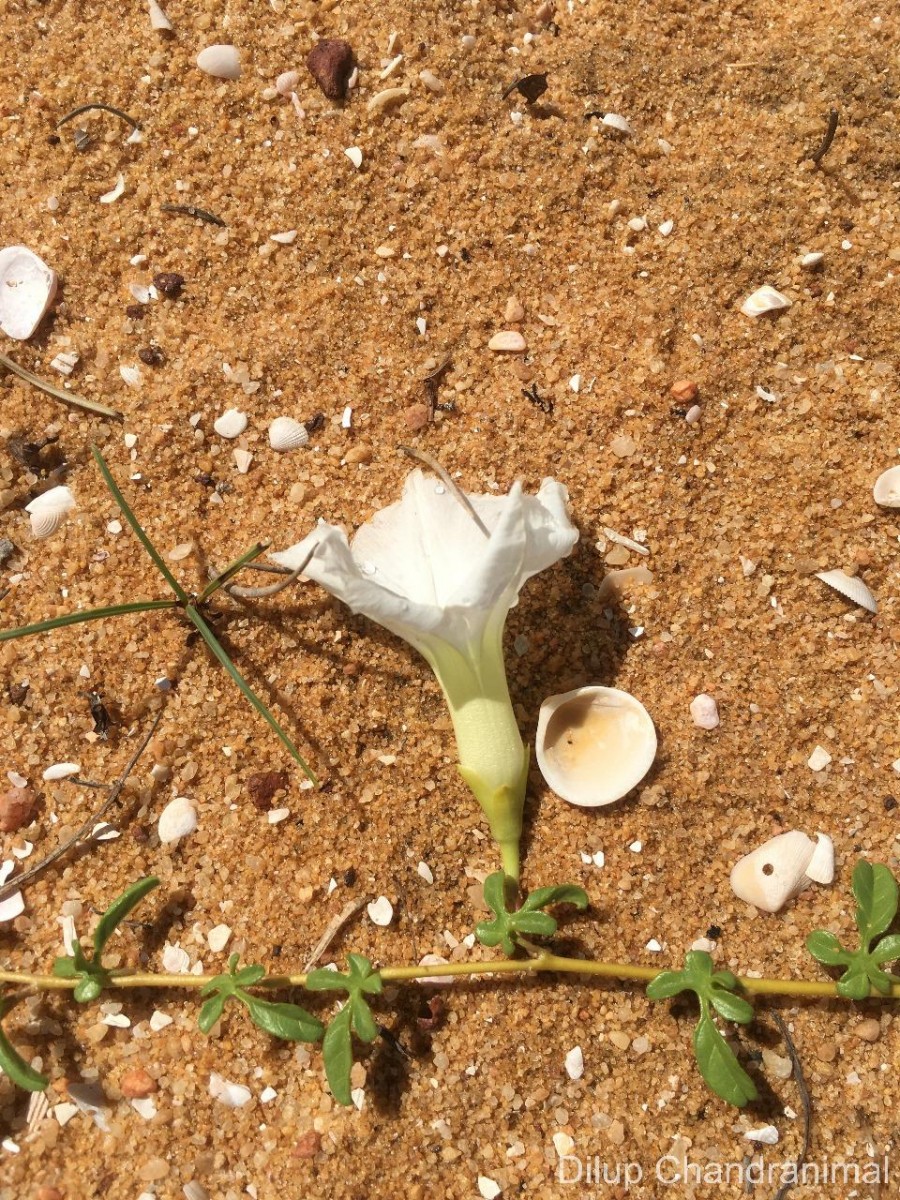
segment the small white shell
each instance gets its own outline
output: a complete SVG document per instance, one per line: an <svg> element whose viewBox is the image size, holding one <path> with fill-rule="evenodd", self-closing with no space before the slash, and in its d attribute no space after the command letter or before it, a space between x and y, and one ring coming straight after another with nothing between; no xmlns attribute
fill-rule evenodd
<svg viewBox="0 0 900 1200"><path fill-rule="evenodd" d="M292 450L304 445L309 441L309 435L304 425L290 417L278 417L269 425L268 435L270 445L274 450L284 452Z"/></svg>
<svg viewBox="0 0 900 1200"><path fill-rule="evenodd" d="M831 884L834 879L834 866L835 858L833 840L828 836L817 832L817 844L810 860L805 869L805 876L811 881L826 885Z"/></svg>
<svg viewBox="0 0 900 1200"><path fill-rule="evenodd" d="M175 843L181 838L194 832L197 828L198 823L197 810L193 801L185 797L176 797L165 807L160 815L158 823L158 833L161 842L167 844Z"/></svg>
<svg viewBox="0 0 900 1200"><path fill-rule="evenodd" d="M633 131L632 127L626 118L617 113L609 112L604 115L601 119L601 124L629 136Z"/></svg>
<svg viewBox="0 0 900 1200"><path fill-rule="evenodd" d="M652 719L638 700L624 691L600 686L587 686L559 695L549 697L541 706L535 741L536 758L545 781L556 794L571 803L584 807L597 807L615 802L632 790L650 769L656 753L657 739Z"/></svg>
<svg viewBox="0 0 900 1200"><path fill-rule="evenodd" d="M64 762L51 765L50 767L46 768L42 775L43 781L57 781L78 774L80 770L80 764L71 762Z"/></svg>
<svg viewBox="0 0 900 1200"><path fill-rule="evenodd" d="M151 28L156 31L171 31L173 27L167 16L157 1L158 0L149 0L149 16Z"/></svg>
<svg viewBox="0 0 900 1200"><path fill-rule="evenodd" d="M32 336L55 298L58 279L55 272L25 246L15 245L0 250L0 329L8 336L17 340L25 340Z"/></svg>
<svg viewBox="0 0 900 1200"><path fill-rule="evenodd" d="M887 470L880 475L876 481L873 490L873 496L876 503L882 507L895 508L900 508L900 464Z"/></svg>
<svg viewBox="0 0 900 1200"><path fill-rule="evenodd" d="M847 575L844 571L838 569L825 572L817 572L816 577L844 596L873 614L878 612L877 601L870 589L859 578Z"/></svg>
<svg viewBox="0 0 900 1200"><path fill-rule="evenodd" d="M801 267L808 269L814 268L820 264L824 258L823 252L811 252L802 256L800 263Z"/></svg>
<svg viewBox="0 0 900 1200"><path fill-rule="evenodd" d="M125 175L119 172L116 183L112 189L100 196L99 202L103 204L110 204L116 201L125 192Z"/></svg>
<svg viewBox="0 0 900 1200"><path fill-rule="evenodd" d="M50 536L61 524L65 516L75 505L74 497L70 489L64 486L57 486L43 493L30 502L25 508L30 517L32 534L36 538L45 538Z"/></svg>
<svg viewBox="0 0 900 1200"><path fill-rule="evenodd" d="M358 147L352 146L345 149L344 153L348 158L356 169L360 169L363 161L363 155L361 150Z"/></svg>
<svg viewBox="0 0 900 1200"><path fill-rule="evenodd" d="M408 89L396 87L383 90L373 95L367 104L367 112L372 113L379 113L390 107L395 107L405 102L409 95Z"/></svg>
<svg viewBox="0 0 900 1200"><path fill-rule="evenodd" d="M823 882L830 882L828 868L829 846L831 857L831 878L833 878L833 849L828 838L820 834L818 844L800 831L790 831L773 838L739 860L732 869L730 879L732 889L739 898L764 911L776 912L791 898L806 888L814 877L808 874L810 865Z"/></svg>
<svg viewBox="0 0 900 1200"><path fill-rule="evenodd" d="M215 420L213 427L216 433L227 439L235 439L247 429L248 419L246 414L234 408L230 408L223 413Z"/></svg>
<svg viewBox="0 0 900 1200"><path fill-rule="evenodd" d="M209 1089L210 1095L229 1108L241 1108L252 1099L252 1092L243 1085L229 1082L216 1072L210 1073Z"/></svg>
<svg viewBox="0 0 900 1200"><path fill-rule="evenodd" d="M382 895L378 897L375 901L368 904L367 909L368 916L375 925L383 927L388 926L393 918L394 912L393 907L388 898Z"/></svg>
<svg viewBox="0 0 900 1200"><path fill-rule="evenodd" d="M277 93L282 96L287 97L298 88L301 76L298 70L289 70L279 74L275 82L275 88Z"/></svg>
<svg viewBox="0 0 900 1200"><path fill-rule="evenodd" d="M716 700L708 694L701 693L692 700L690 706L690 712L694 725L705 730L712 730L720 724L720 720Z"/></svg>
<svg viewBox="0 0 900 1200"><path fill-rule="evenodd" d="M216 78L235 80L241 76L240 56L236 46L225 44L217 44L205 48L197 55L196 62L197 66L205 73Z"/></svg>
<svg viewBox="0 0 900 1200"><path fill-rule="evenodd" d="M526 351L527 344L522 334L514 330L500 331L492 336L488 344L488 349L496 352L519 353Z"/></svg>
<svg viewBox="0 0 900 1200"><path fill-rule="evenodd" d="M766 312L789 308L792 302L786 297L769 285L765 285L746 298L741 307L740 312L749 317L756 317Z"/></svg>

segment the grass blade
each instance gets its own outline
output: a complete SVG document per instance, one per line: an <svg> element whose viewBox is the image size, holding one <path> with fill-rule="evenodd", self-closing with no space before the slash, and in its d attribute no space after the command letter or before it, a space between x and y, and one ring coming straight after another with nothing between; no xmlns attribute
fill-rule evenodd
<svg viewBox="0 0 900 1200"><path fill-rule="evenodd" d="M18 364L4 354L0 354L0 364L13 374L42 391L65 403L90 412L117 420L124 421L123 414L94 401L89 400L58 388L42 379Z"/></svg>
<svg viewBox="0 0 900 1200"><path fill-rule="evenodd" d="M91 446L92 453L108 488L125 518L144 548L179 600L184 604L190 603L187 594L171 573L140 524L124 497L114 479L100 451L96 446Z"/></svg>
<svg viewBox="0 0 900 1200"><path fill-rule="evenodd" d="M0 631L0 642L11 640L74 624L134 613L167 609L178 607L178 602L174 600L145 600L95 609L78 611L23 627Z"/></svg>
<svg viewBox="0 0 900 1200"><path fill-rule="evenodd" d="M207 600L214 592L218 590L246 565L268 549L271 543L268 541L257 544L233 562L209 582L200 595L196 603L201 604Z"/></svg>
<svg viewBox="0 0 900 1200"><path fill-rule="evenodd" d="M191 604L185 608L185 614L196 628L214 655L250 703L270 726L314 785L318 785L318 780L288 735L271 712L245 681L203 618Z"/></svg>

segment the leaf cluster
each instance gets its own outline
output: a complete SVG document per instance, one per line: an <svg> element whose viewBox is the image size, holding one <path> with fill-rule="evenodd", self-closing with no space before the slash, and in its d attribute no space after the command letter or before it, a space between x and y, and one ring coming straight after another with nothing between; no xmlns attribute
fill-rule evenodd
<svg viewBox="0 0 900 1200"><path fill-rule="evenodd" d="M383 985L381 976L374 969L369 959L359 954L348 954L348 974L326 969L317 969L308 974L306 984L308 991L347 991L348 999L325 1029L323 1041L323 1057L327 1079L332 1092L340 1104L351 1105L352 1033L356 1034L364 1043L371 1043L378 1035L379 1029L365 996L381 994Z"/></svg>
<svg viewBox="0 0 900 1200"><path fill-rule="evenodd" d="M900 959L900 934L884 935L894 920L898 907L898 885L888 868L883 865L860 860L852 873L852 888L857 904L855 919L860 939L860 947L852 951L845 949L833 933L821 929L813 931L806 940L806 947L815 959L825 965L846 967L836 986L837 994L850 999L861 1000L869 996L872 989L883 995L890 995L893 984L900 983L900 977L883 969L883 964Z"/></svg>
<svg viewBox="0 0 900 1200"><path fill-rule="evenodd" d="M513 954L522 936L552 936L557 930L557 920L543 910L553 904L568 903L583 911L588 907L588 898L584 889L575 885L562 885L543 887L530 892L519 909L509 911L506 901L506 875L500 870L484 880L483 891L485 901L494 914L493 920L479 922L474 933L482 944L489 947L500 945L507 957Z"/></svg>
<svg viewBox="0 0 900 1200"><path fill-rule="evenodd" d="M247 1010L253 1024L273 1036L282 1040L316 1042L323 1036L325 1026L320 1021L297 1004L270 1001L245 990L264 981L267 972L261 964L251 964L238 969L239 954L230 955L227 973L217 976L204 985L200 995L208 997L201 1008L197 1024L203 1033L208 1034L220 1017L228 1000L235 1000Z"/></svg>

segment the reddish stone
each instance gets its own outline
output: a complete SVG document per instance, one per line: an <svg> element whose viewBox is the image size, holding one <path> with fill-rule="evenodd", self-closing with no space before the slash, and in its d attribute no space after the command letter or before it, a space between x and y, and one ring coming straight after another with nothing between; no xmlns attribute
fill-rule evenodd
<svg viewBox="0 0 900 1200"><path fill-rule="evenodd" d="M325 96L333 100L342 100L346 98L347 85L355 65L355 57L352 49L348 43L340 39L321 39L307 56L307 66Z"/></svg>

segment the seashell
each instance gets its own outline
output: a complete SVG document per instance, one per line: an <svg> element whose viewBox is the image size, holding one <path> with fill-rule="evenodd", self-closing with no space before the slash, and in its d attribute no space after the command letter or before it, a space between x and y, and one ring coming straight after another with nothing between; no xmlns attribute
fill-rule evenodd
<svg viewBox="0 0 900 1200"><path fill-rule="evenodd" d="M741 307L740 312L749 317L756 317L766 312L789 308L792 302L786 297L769 285L765 285L746 298Z"/></svg>
<svg viewBox="0 0 900 1200"><path fill-rule="evenodd" d="M377 93L371 97L367 104L367 112L374 114L378 114L390 108L400 106L409 96L409 89L396 87L386 89Z"/></svg>
<svg viewBox="0 0 900 1200"><path fill-rule="evenodd" d="M900 508L900 466L895 466L882 473L876 481L873 490L873 496L876 503L882 507L895 508Z"/></svg>
<svg viewBox="0 0 900 1200"><path fill-rule="evenodd" d="M518 331L510 330L508 331L500 331L492 336L488 344L488 349L498 352L519 353L526 351L527 344L522 334Z"/></svg>
<svg viewBox="0 0 900 1200"><path fill-rule="evenodd" d="M605 114L601 119L601 124L624 134L629 135L633 133L632 127L626 118L616 113L611 112Z"/></svg>
<svg viewBox="0 0 900 1200"><path fill-rule="evenodd" d="M75 505L74 495L67 486L57 486L41 494L29 503L24 510L29 513L32 533L35 538L45 538L50 536L61 524L65 516Z"/></svg>
<svg viewBox="0 0 900 1200"><path fill-rule="evenodd" d="M363 156L362 152L358 147L352 146L344 150L344 153L352 163L356 169L360 169L363 161Z"/></svg>
<svg viewBox="0 0 900 1200"><path fill-rule="evenodd" d="M275 88L277 93L284 97L288 97L292 92L296 92L298 88L300 80L300 73L294 69L280 73L275 82Z"/></svg>
<svg viewBox="0 0 900 1200"><path fill-rule="evenodd" d="M690 712L694 725L705 730L712 730L720 724L720 720L716 701L713 697L702 692L692 700L690 706Z"/></svg>
<svg viewBox="0 0 900 1200"><path fill-rule="evenodd" d="M651 582L653 578L652 572L647 566L640 566L608 571L603 578L597 591L597 600L604 601L611 596L618 595L631 584L643 584Z"/></svg>
<svg viewBox="0 0 900 1200"><path fill-rule="evenodd" d="M218 1100L225 1106L231 1108L241 1108L252 1099L252 1092L243 1085L229 1082L216 1072L211 1072L209 1083L209 1093L213 1098Z"/></svg>
<svg viewBox="0 0 900 1200"><path fill-rule="evenodd" d="M223 413L215 420L213 427L216 433L227 439L235 439L247 429L248 419L246 414L234 408L230 408Z"/></svg>
<svg viewBox="0 0 900 1200"><path fill-rule="evenodd" d="M309 440L309 433L304 425L290 417L278 417L270 424L268 434L270 445L276 451L285 452L295 449L306 444Z"/></svg>
<svg viewBox="0 0 900 1200"><path fill-rule="evenodd" d="M197 55L196 64L200 70L209 75L216 78L231 80L237 80L241 74L240 57L239 52L235 46L226 44L217 44L205 48Z"/></svg>
<svg viewBox="0 0 900 1200"><path fill-rule="evenodd" d="M161 842L165 844L175 843L181 838L194 832L198 825L197 809L193 801L185 797L176 797L165 807L160 815L158 823L158 833Z"/></svg>
<svg viewBox="0 0 900 1200"><path fill-rule="evenodd" d="M235 448L233 452L233 456L239 473L244 474L248 473L253 457L252 453L241 448Z"/></svg>
<svg viewBox="0 0 900 1200"><path fill-rule="evenodd" d="M835 570L814 573L816 577L844 596L873 614L878 612L877 601L870 589L859 578L847 575L843 570Z"/></svg>
<svg viewBox="0 0 900 1200"><path fill-rule="evenodd" d="M541 706L535 740L537 762L547 784L561 798L582 807L596 807L616 802L637 785L650 768L656 754L657 738L652 719L638 700L624 691L600 686L587 686L547 698Z"/></svg>
<svg viewBox="0 0 900 1200"><path fill-rule="evenodd" d="M423 69L419 74L419 78L426 88L433 93L440 95L445 91L445 86L442 80L436 75L428 69Z"/></svg>
<svg viewBox="0 0 900 1200"><path fill-rule="evenodd" d="M128 386L135 387L140 387L142 383L142 377L140 369L136 366L130 365L120 365L119 371L122 379Z"/></svg>
<svg viewBox="0 0 900 1200"><path fill-rule="evenodd" d="M44 781L58 781L78 774L80 770L80 764L72 762L64 762L51 765L43 772L42 777Z"/></svg>
<svg viewBox="0 0 900 1200"><path fill-rule="evenodd" d="M375 925L383 927L388 926L393 918L394 912L393 907L388 898L382 895L372 902L367 905L367 913L370 919Z"/></svg>
<svg viewBox="0 0 900 1200"><path fill-rule="evenodd" d="M58 280L56 273L24 245L14 245L0 250L0 329L8 336L17 340L25 340L32 336L55 298Z"/></svg>
<svg viewBox="0 0 900 1200"><path fill-rule="evenodd" d="M156 0L149 0L149 16L151 28L156 31L171 31L173 27L166 14Z"/></svg>
<svg viewBox="0 0 900 1200"><path fill-rule="evenodd" d="M110 204L116 201L125 192L125 178L123 174L119 172L116 183L112 189L100 196L99 202L103 204Z"/></svg>
<svg viewBox="0 0 900 1200"><path fill-rule="evenodd" d="M817 844L801 831L790 831L773 838L739 860L731 871L730 882L732 889L739 898L764 911L778 912L788 900L802 891L813 881L830 882L833 878L833 843L824 835L817 835ZM814 875L807 873L811 867Z"/></svg>
<svg viewBox="0 0 900 1200"><path fill-rule="evenodd" d="M811 252L802 256L800 263L801 267L808 269L812 269L818 266L824 260L824 254L821 252Z"/></svg>

